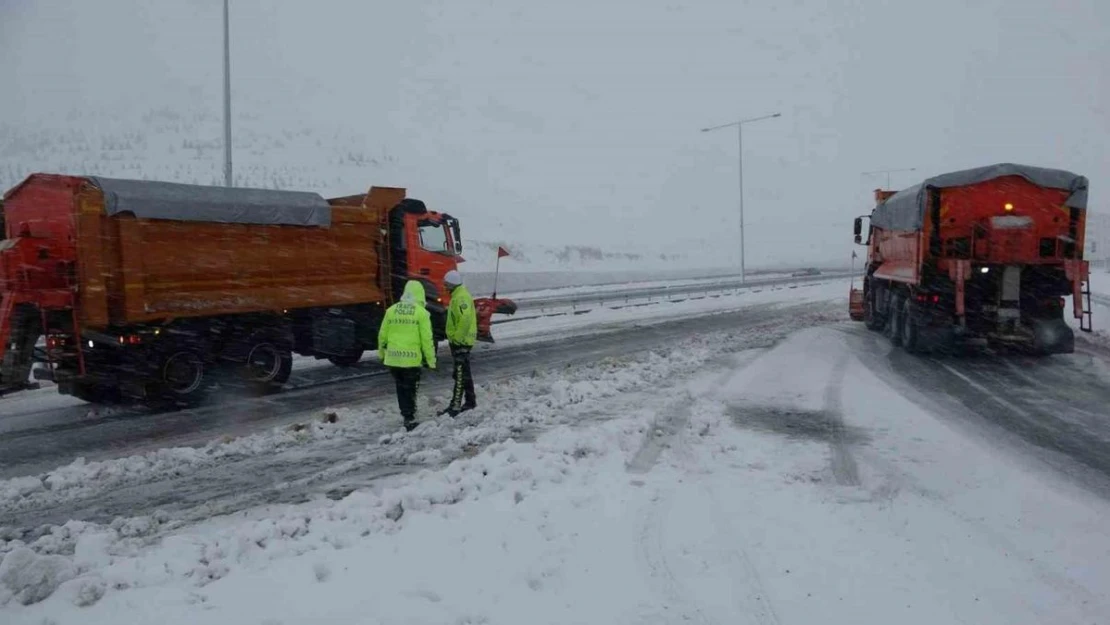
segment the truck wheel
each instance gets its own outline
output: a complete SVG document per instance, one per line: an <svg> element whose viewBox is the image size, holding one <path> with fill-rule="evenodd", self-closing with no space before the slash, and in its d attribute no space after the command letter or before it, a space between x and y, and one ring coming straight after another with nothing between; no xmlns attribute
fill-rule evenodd
<svg viewBox="0 0 1110 625"><path fill-rule="evenodd" d="M893 296L891 304L891 308L886 329L886 334L895 346L900 345L902 337L903 311L903 298L899 296Z"/></svg>
<svg viewBox="0 0 1110 625"><path fill-rule="evenodd" d="M921 350L919 328L913 319L911 302L907 298L903 304L900 317L902 321L901 338L901 344L906 351L910 353L919 353Z"/></svg>
<svg viewBox="0 0 1110 625"><path fill-rule="evenodd" d="M1036 319L1032 320L1033 340L1033 353L1042 356L1059 353L1064 354L1074 353L1075 340L1073 331L1062 318L1057 319Z"/></svg>
<svg viewBox="0 0 1110 625"><path fill-rule="evenodd" d="M208 389L204 359L196 352L187 348L169 351L158 370L156 385L156 395L159 399L176 404L192 405L201 402Z"/></svg>
<svg viewBox="0 0 1110 625"><path fill-rule="evenodd" d="M885 319L875 311L874 298L874 293L866 304L865 313L865 327L869 330L877 332L882 331L884 326Z"/></svg>
<svg viewBox="0 0 1110 625"><path fill-rule="evenodd" d="M250 347L247 358L242 368L242 373L247 382L261 390L276 390L286 383L291 375L292 367L292 353L288 346L284 345L270 337L262 337Z"/></svg>
<svg viewBox="0 0 1110 625"><path fill-rule="evenodd" d="M351 367L357 364L361 360L365 350L357 349L349 353L341 356L334 356L327 358L333 365L344 368Z"/></svg>

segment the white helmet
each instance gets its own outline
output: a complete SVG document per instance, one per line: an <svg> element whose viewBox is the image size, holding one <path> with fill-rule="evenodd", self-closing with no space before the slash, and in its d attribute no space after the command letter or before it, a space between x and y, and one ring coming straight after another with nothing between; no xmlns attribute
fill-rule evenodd
<svg viewBox="0 0 1110 625"><path fill-rule="evenodd" d="M444 277L444 284L449 288L463 285L463 280L461 274L456 270L449 270Z"/></svg>

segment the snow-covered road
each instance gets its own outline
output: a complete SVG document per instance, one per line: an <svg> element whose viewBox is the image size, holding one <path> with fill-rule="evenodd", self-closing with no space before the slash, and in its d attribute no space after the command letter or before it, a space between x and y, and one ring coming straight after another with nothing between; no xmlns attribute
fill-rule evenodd
<svg viewBox="0 0 1110 625"><path fill-rule="evenodd" d="M399 427L391 379L381 375L352 384L328 387L326 396L318 389L284 394L246 412L231 404L167 415L115 420L71 432L68 428L11 437L0 448L22 467L47 466L52 472L0 482L0 526L33 528L45 523L62 524L71 519L106 522L116 518L172 510L175 518L202 518L262 503L302 500L317 493L349 490L410 466L408 455L429 446L439 450L445 442L422 440L414 448L394 445L366 446ZM492 350L474 362L475 375L481 384L482 407L467 418L481 420L513 403L519 378L573 376L588 379L598 370L604 372L607 359L633 360L656 349L668 354L676 349L674 342L694 335L724 331L742 334L746 344L769 345L795 327L826 323L840 317L834 303L798 307L753 307L743 311L702 318L694 325L685 320ZM447 402L450 381L442 373L426 386L430 394L420 412L425 417ZM130 443L139 453L106 455L98 461L70 461L76 453L96 453L114 442ZM257 424L256 418L281 426L241 438L232 438L226 433ZM290 432L287 423L314 423L327 411L337 412L338 422ZM179 432L180 443L202 441L207 444L195 448L165 445L165 432ZM449 461L462 452L457 447L432 463ZM367 459L350 466L345 461L362 453ZM354 412L336 409L345 405L354 407ZM784 317L794 319L794 325L783 324Z"/></svg>
<svg viewBox="0 0 1110 625"><path fill-rule="evenodd" d="M912 357L844 317L844 282L836 282L510 323L501 342L475 360L483 406L459 419L428 419L411 435L399 431L390 387L371 361L339 381L330 367L303 368L291 392L159 416L35 405L0 420L0 461L14 478L0 481L0 623L268 623L677 623L1101 623L1110 615L1110 345L1104 335L1081 336L1076 354L1039 359L1018 355ZM422 414L445 402L446 379L433 377Z"/></svg>
<svg viewBox="0 0 1110 625"><path fill-rule="evenodd" d="M345 462L318 468L332 478L357 465L372 466L390 451L396 465L425 468L325 492L303 501L267 505L197 522L182 522L175 509L99 525L75 522L4 544L0 575L0 618L12 625L165 623L509 623L999 623L1103 623L1110 617L1110 507L1106 473L1087 462L1092 451L1026 436L1021 424L1056 420L1057 434L1081 425L1096 446L1104 434L1091 412L1110 401L1104 362L1085 354L1045 360L1034 370L1026 360L1000 357L1000 369L979 370L985 363L906 359L841 314L837 318L706 330L700 337L674 338L650 352L495 382L485 390L500 406L461 421L435 420L411 434L384 434L365 424L383 419L374 409L340 412L338 424L311 426L300 448L323 447L339 438L359 441ZM1089 389L1077 404L1049 386L1070 380L1068 389ZM968 385L937 401L937 383L946 388L955 378ZM71 488L91 487L115 477L107 471ZM200 472L193 459L181 462L182 474Z"/></svg>
<svg viewBox="0 0 1110 625"><path fill-rule="evenodd" d="M262 398L216 397L210 406L155 415L140 409L92 407L74 398L59 395L50 387L0 398L0 477L12 477L45 471L80 457L93 461L175 446L203 444L220 436L239 436L294 422L323 407L361 402L393 392L388 380L380 379L384 372L371 355L357 367L339 370L325 361L298 359L287 392ZM721 321L692 321L739 310L756 311L760 306L828 302L842 296L848 287L844 280L821 283L760 286L729 295L692 295L681 301L660 301L644 306L598 306L552 317L526 319L497 327L498 345L479 345L474 357L477 376L504 375L624 353L653 346L661 337L641 329L682 320L664 335L697 332ZM435 389L446 385L446 370L430 377ZM774 314L787 319L790 313L781 310Z"/></svg>

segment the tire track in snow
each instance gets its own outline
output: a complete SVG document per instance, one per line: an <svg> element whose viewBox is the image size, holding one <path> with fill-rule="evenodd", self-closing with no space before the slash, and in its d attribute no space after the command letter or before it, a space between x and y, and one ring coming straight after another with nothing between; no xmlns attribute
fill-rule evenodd
<svg viewBox="0 0 1110 625"><path fill-rule="evenodd" d="M851 452L849 438L846 433L842 398L843 388L849 358L849 354L846 349L835 365L830 379L826 387L823 398L829 429L830 465L835 482L842 486L859 486L861 482L857 463Z"/></svg>
<svg viewBox="0 0 1110 625"><path fill-rule="evenodd" d="M754 625L779 625L780 620L774 606L768 597L764 580L745 549L739 534L731 524L716 494L702 482L699 488L709 501L714 529L713 542L717 552L723 554L732 588L731 596L734 614L743 615ZM673 504L675 493L675 489L657 495L649 506L638 539L639 553L650 582L667 598L682 609L682 619L708 624L730 622L711 617L690 597L690 593L676 576L667 558L665 546L665 519ZM666 438L671 444L663 445L648 438L629 464L629 472L640 472L651 468L665 449L670 451L677 468L685 472L704 472L703 468L697 467L697 455L686 435L691 415L698 403L688 390L677 402L678 408L668 413L675 416L669 423L681 422L683 426ZM733 375L734 371L728 370L715 378L717 383ZM746 360L741 366L746 367L752 360Z"/></svg>
<svg viewBox="0 0 1110 625"><path fill-rule="evenodd" d="M629 473L642 474L648 472L657 462L663 451L672 446L672 440L679 436L689 425L691 414L696 401L694 388L700 393L719 387L738 371L743 370L764 352L760 349L747 349L727 359L727 365L717 374L703 382L689 384L679 394L678 398L668 403L662 413L662 418L657 417L645 434L644 440L634 456L626 463L626 468ZM690 452L688 446L682 446L680 450Z"/></svg>
<svg viewBox="0 0 1110 625"><path fill-rule="evenodd" d="M634 456L625 464L628 472L638 474L646 473L655 465L664 450L671 444L671 440L688 425L694 400L689 391L683 391L678 399L668 403L668 409L664 410L662 418L654 421L645 434L644 440Z"/></svg>
<svg viewBox="0 0 1110 625"><path fill-rule="evenodd" d="M671 622L676 620L691 621L705 625L712 625L718 622L707 615L690 597L690 593L675 574L667 558L665 546L665 519L673 504L674 492L656 493L643 516L644 520L637 535L637 552L642 571L646 571L649 583L665 599L664 609L669 611L673 605L679 613L677 619L671 618L666 621Z"/></svg>
<svg viewBox="0 0 1110 625"><path fill-rule="evenodd" d="M1018 393L1015 383L1019 380L1044 392L1067 393L1066 389L1056 389L1045 380L1033 385L1025 372L1008 381L1002 373L1012 372L1017 365L1005 356L987 365L968 359L927 359L897 351L883 349L888 345L871 333L846 326L837 328L856 341L851 345L854 361L916 405L942 422L950 423L961 418L972 418L992 404L1021 411L1013 414L1039 416L1040 408L1029 404L1027 394ZM895 497L903 490L935 503L938 509L965 526L979 538L1000 553L1012 554L1014 562L1026 567L1037 580L1066 597L1086 615L1091 623L1101 622L1109 606L1106 598L1066 572L1056 570L1041 561L1041 554L1027 548L984 519L947 504L945 495L929 488L916 476L892 459L865 447L859 457L873 471L883 483L872 491L872 499L887 507L895 505ZM945 374L977 391L985 391L976 402L967 401L952 387L936 380L945 380ZM1029 614L1037 615L1040 605L1036 599L1018 595L1017 599ZM1051 361L1042 364L1056 375L1067 376L1072 368ZM976 438L985 439L997 444L1003 441L999 432L976 431ZM968 414L949 402L975 407ZM935 394L945 388L953 392L952 396Z"/></svg>
<svg viewBox="0 0 1110 625"><path fill-rule="evenodd" d="M703 484L702 488L711 502L713 520L717 530L717 543L727 555L732 572L731 576L734 590L731 595L738 613L749 615L753 623L760 625L779 625L781 621L773 604L768 597L763 578L747 552L736 539L738 535L716 494L710 486ZM746 599L738 601L739 596Z"/></svg>
<svg viewBox="0 0 1110 625"><path fill-rule="evenodd" d="M862 365L921 409L1008 453L1063 475L1097 496L1110 499L1110 422L1106 406L1110 405L1110 383L1079 356L1058 356L1039 358L1002 354L991 357L972 355L952 357L912 355L891 347L889 342L857 325L832 326L850 338L853 353ZM1029 377L1038 380L1037 385L1029 384Z"/></svg>

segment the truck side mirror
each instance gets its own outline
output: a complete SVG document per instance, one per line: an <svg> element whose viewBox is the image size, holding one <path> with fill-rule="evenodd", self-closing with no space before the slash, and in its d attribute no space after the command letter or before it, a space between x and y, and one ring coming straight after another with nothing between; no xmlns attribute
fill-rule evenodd
<svg viewBox="0 0 1110 625"><path fill-rule="evenodd" d="M856 244L861 244L862 222L862 217L857 217L854 221L854 239Z"/></svg>

